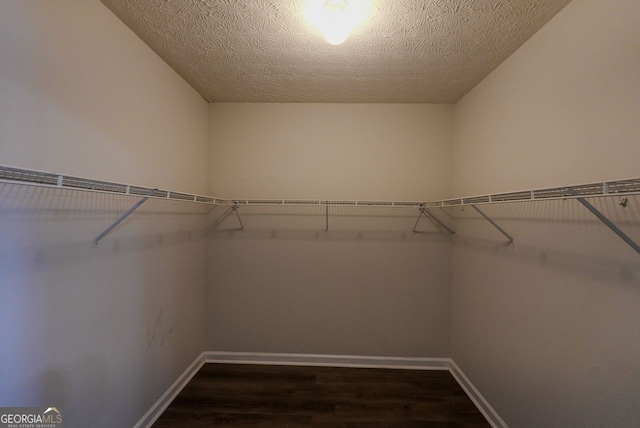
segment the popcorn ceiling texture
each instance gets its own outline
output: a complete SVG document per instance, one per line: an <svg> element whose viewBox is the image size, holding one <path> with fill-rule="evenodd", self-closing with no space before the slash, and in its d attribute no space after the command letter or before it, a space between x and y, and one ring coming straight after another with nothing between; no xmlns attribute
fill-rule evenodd
<svg viewBox="0 0 640 428"><path fill-rule="evenodd" d="M455 103L494 69L567 4L571 0L371 0L371 18L355 30L343 45L333 46L326 43L317 29L310 26L304 15L306 0L179 0L100 0L205 98L211 102L323 102L378 103Z"/></svg>

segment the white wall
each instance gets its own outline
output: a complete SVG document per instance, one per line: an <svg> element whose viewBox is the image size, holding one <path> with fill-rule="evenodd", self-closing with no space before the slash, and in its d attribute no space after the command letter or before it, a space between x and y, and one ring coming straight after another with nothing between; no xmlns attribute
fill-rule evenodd
<svg viewBox="0 0 640 428"><path fill-rule="evenodd" d="M640 101L640 55L638 45L639 6L637 1L621 0L610 2L575 0L458 103L456 107L453 192L457 195L474 194L637 177L640 171L634 159L640 158L638 139L640 125L638 105Z"/></svg>
<svg viewBox="0 0 640 428"><path fill-rule="evenodd" d="M422 235L411 232L417 216L416 209L394 212L372 208L330 209L330 234L325 234L324 210L316 208L240 208L246 232L239 232L237 218L221 207L211 213L208 254L207 299L207 350L410 356L447 356L448 341L450 258L450 239L425 220ZM452 106L421 105L212 104L210 119L210 186L212 193L232 197L424 200L448 195L452 129Z"/></svg>
<svg viewBox="0 0 640 428"><path fill-rule="evenodd" d="M0 405L56 405L70 426L131 426L203 348L216 350L453 357L511 426L631 426L640 418L638 325L640 272L636 254L574 201L492 206L486 210L518 239L513 249L488 224L468 212L457 211L459 238L452 241L426 221L420 234L411 233L416 214L362 208L353 217L347 209L331 211L329 235L325 235L322 209L240 209L247 230L240 232L230 211L220 208L209 214L206 242L201 210L169 202L151 202L94 250L91 239L133 203L130 199L0 185L0 338ZM638 175L640 97L638 35L639 7L636 1L576 0L461 101L453 112L450 106L406 105L216 104L209 106L98 1L43 2L27 0L0 3L0 163L200 193L210 192L222 197L418 200ZM599 207L639 241L639 199L631 197L625 209L614 198L597 202Z"/></svg>
<svg viewBox="0 0 640 428"><path fill-rule="evenodd" d="M490 206L485 210L517 239L514 249L490 225L473 213L456 211L459 238L453 244L451 355L511 427L636 426L640 416L640 335L635 327L640 324L640 267L637 254L574 200ZM640 3L634 0L601 1L575 0L456 105L453 190L457 196L639 176L640 136ZM620 199L614 198L593 202L640 243L640 199L633 197L626 208L619 205Z"/></svg>
<svg viewBox="0 0 640 428"><path fill-rule="evenodd" d="M178 203L151 201L103 240L99 248L92 248L92 239L132 205L137 199L3 184L0 188L0 373L0 406L58 406L67 426L131 427L203 349L204 321L203 303L205 265L204 215L200 209ZM193 192L206 193L207 103L98 1L44 1L0 2L0 163L4 164Z"/></svg>
<svg viewBox="0 0 640 428"><path fill-rule="evenodd" d="M35 0L1 3L2 23L0 29L0 54L2 61L0 72L0 163L94 178L200 193L206 193L207 104L199 95L105 7L97 1L44 2Z"/></svg>
<svg viewBox="0 0 640 428"><path fill-rule="evenodd" d="M451 165L452 105L399 104L251 104L217 103L210 106L210 192L220 197L244 198L361 199L411 200L437 199L450 193L449 177Z"/></svg>

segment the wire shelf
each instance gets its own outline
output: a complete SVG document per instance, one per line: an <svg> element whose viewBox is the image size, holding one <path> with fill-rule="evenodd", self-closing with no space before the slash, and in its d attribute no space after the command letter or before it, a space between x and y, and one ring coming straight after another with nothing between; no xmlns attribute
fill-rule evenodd
<svg viewBox="0 0 640 428"><path fill-rule="evenodd" d="M431 201L387 201L365 200L315 200L293 199L221 199L211 196L192 194L85 178L0 165L0 182L87 191L165 199L211 205L250 206L298 206L355 207L414 208L454 207L512 202L525 202L529 201L614 196L640 194L640 178L529 190L482 195Z"/></svg>
<svg viewBox="0 0 640 428"><path fill-rule="evenodd" d="M212 197L158 189L148 187L138 186L92 179L18 168L0 165L0 182L73 190L88 191L113 194L126 195L174 200L192 202L211 205L216 204L216 199Z"/></svg>

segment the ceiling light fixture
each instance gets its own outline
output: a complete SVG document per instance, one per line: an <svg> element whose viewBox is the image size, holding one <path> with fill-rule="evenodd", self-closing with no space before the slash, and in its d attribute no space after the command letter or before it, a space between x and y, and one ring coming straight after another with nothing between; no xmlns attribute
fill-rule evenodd
<svg viewBox="0 0 640 428"><path fill-rule="evenodd" d="M332 45L338 45L343 43L357 26L363 22L367 14L364 0L310 0L308 4L307 13L307 18L312 24L320 30L325 40Z"/></svg>

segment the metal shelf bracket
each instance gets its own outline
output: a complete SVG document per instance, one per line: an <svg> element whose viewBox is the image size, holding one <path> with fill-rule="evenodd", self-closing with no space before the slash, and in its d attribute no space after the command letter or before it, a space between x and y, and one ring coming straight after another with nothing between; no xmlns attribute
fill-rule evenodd
<svg viewBox="0 0 640 428"><path fill-rule="evenodd" d="M233 210L236 214L237 217L240 224L240 229L243 233L244 231L244 226L241 218L239 213L238 206L237 202L234 202L233 209Z"/></svg>
<svg viewBox="0 0 640 428"><path fill-rule="evenodd" d="M108 227L100 234L95 238L93 246L98 247L99 242L108 234L128 217L149 199L149 197L158 189L154 189L150 191L139 201Z"/></svg>
<svg viewBox="0 0 640 428"><path fill-rule="evenodd" d="M419 215L413 229L413 233L417 233L417 227L419 223L421 218L423 215L431 220L435 222L448 231L452 236L456 236L456 232L436 217L434 213L428 208L424 206L421 206L419 211L420 211Z"/></svg>
<svg viewBox="0 0 640 428"><path fill-rule="evenodd" d="M628 202L627 196L640 195L640 177L613 181L589 183L573 185L489 194L435 201L421 201L348 200L308 200L302 199L284 200L230 200L201 195L183 193L80 177L63 175L56 173L13 167L0 164L0 184L12 184L106 194L142 197L134 206L125 213L94 240L94 247L108 234L144 203L151 198L211 205L212 209L218 206L232 207L225 211L224 219L234 210L240 224L240 230L245 231L239 212L239 205L268 206L325 206L325 233L329 233L329 206L351 207L404 208L419 208L419 215L413 229L413 233L419 233L417 229L423 215L455 237L457 233L437 218L430 208L462 207L470 205L508 239L513 245L514 239L478 208L479 205L554 200L576 199L640 255L640 246L590 203L584 198L611 197L625 197L619 205L626 206Z"/></svg>
<svg viewBox="0 0 640 428"><path fill-rule="evenodd" d="M414 232L412 233L418 233L417 230L418 225L424 213L423 212L421 207L419 210L419 214L415 224L412 231Z"/></svg>
<svg viewBox="0 0 640 428"><path fill-rule="evenodd" d="M638 253L640 254L640 246L619 228L609 219L600 211L583 197L576 197L577 201L580 203L599 219L603 223L630 246ZM575 189L571 188L566 188L567 192L574 196L578 194Z"/></svg>
<svg viewBox="0 0 640 428"><path fill-rule="evenodd" d="M491 218L479 208L475 205L471 205L477 212L495 228L508 239L509 239L511 245L514 246L514 238L501 227Z"/></svg>
<svg viewBox="0 0 640 428"><path fill-rule="evenodd" d="M325 205L325 234L328 234L329 232L329 206L327 202Z"/></svg>

